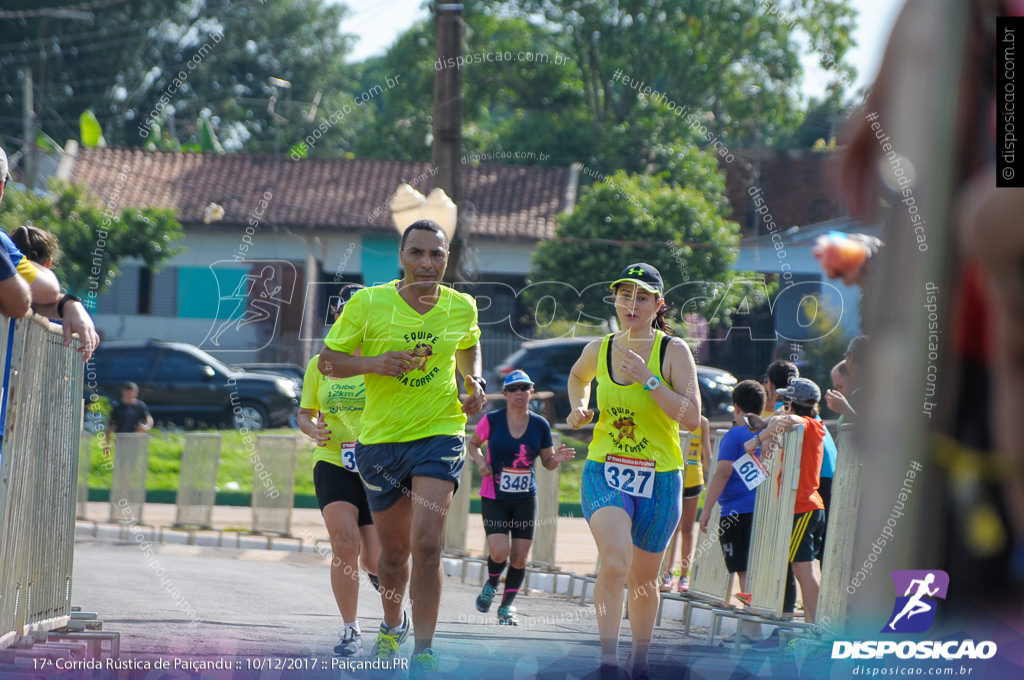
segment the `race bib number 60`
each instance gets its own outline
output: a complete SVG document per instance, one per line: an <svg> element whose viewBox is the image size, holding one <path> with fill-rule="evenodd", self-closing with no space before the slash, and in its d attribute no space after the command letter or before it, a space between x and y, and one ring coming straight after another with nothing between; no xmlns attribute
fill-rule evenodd
<svg viewBox="0 0 1024 680"><path fill-rule="evenodd" d="M606 482L610 488L620 491L629 495L646 498L652 498L655 472L655 464L653 460L632 458L615 455L607 455L604 465L604 471Z"/></svg>
<svg viewBox="0 0 1024 680"><path fill-rule="evenodd" d="M342 465L344 469L353 472L358 472L354 454L355 446L355 442L342 443L341 454L342 452Z"/></svg>
<svg viewBox="0 0 1024 680"><path fill-rule="evenodd" d="M768 476L768 472L763 462L758 457L753 457L748 453L745 454L733 462L734 469L749 490L753 490L765 480Z"/></svg>
<svg viewBox="0 0 1024 680"><path fill-rule="evenodd" d="M530 491L532 478L531 469L502 468L500 477L499 490L505 493L525 493Z"/></svg>

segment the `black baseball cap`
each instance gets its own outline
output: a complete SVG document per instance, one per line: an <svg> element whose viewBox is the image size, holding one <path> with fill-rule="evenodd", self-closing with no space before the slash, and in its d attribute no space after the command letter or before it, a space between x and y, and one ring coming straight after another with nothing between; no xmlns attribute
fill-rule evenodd
<svg viewBox="0 0 1024 680"><path fill-rule="evenodd" d="M631 264L625 268L618 279L612 282L610 288L614 289L619 283L633 283L647 291L653 293L660 295L664 295L664 285L660 273L656 268L649 264L643 262Z"/></svg>

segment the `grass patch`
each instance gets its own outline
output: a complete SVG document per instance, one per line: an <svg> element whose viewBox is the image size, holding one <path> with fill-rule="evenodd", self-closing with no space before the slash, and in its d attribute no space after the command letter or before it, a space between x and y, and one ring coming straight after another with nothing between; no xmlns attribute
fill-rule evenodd
<svg viewBox="0 0 1024 680"><path fill-rule="evenodd" d="M152 430L150 436L147 489L173 491L178 489L184 438L183 433ZM235 430L221 430L221 452L217 480L218 491L237 491L241 493L252 493L254 477L250 452L244 447L242 435ZM580 478L587 451L587 444L565 436L564 443L576 449L577 454L574 460L561 466L560 487L560 503L580 503ZM299 439L295 495L315 495L312 476L313 446L309 439L296 430L286 429L268 430L265 434L293 434ZM112 472L106 468L101 437L93 435L89 437L90 456L89 488L110 489ZM472 462L474 496L478 495L480 476Z"/></svg>

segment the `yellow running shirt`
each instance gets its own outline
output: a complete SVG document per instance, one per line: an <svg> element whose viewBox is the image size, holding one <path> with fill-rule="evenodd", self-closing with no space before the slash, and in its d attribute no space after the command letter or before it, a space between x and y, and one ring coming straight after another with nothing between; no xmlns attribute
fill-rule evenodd
<svg viewBox="0 0 1024 680"><path fill-rule="evenodd" d="M331 431L330 440L325 447L315 446L314 451L313 466L320 460L341 467L346 467L342 454L342 444L353 442L358 438L360 431L360 423L365 401L364 375L359 375L347 378L335 378L323 376L317 368L319 354L312 357L306 368L303 384L300 407L321 412L328 429Z"/></svg>
<svg viewBox="0 0 1024 680"><path fill-rule="evenodd" d="M703 423L691 433L689 450L686 465L686 469L684 481L684 487L688 488L704 484L701 454L702 433Z"/></svg>
<svg viewBox="0 0 1024 680"><path fill-rule="evenodd" d="M600 418L595 426L593 439L588 452L588 460L604 463L608 454L655 461L655 472L683 470L684 464L679 438L679 423L668 416L641 384L635 383L625 386L613 382L608 367L612 334L602 340L597 367L597 404L600 411ZM671 341L662 331L657 331L648 365L649 369L668 387L660 368L661 344Z"/></svg>
<svg viewBox="0 0 1024 680"><path fill-rule="evenodd" d="M369 373L365 375L366 405L362 418L359 441L364 444L407 442L433 436L465 435L466 418L458 398L455 351L475 347L480 337L475 299L442 284L436 305L421 316L398 295L397 281L358 290L344 307L342 315L334 324L324 343L329 349L349 353L361 346L363 356L372 357L391 351L412 351L414 366L402 376L392 377Z"/></svg>

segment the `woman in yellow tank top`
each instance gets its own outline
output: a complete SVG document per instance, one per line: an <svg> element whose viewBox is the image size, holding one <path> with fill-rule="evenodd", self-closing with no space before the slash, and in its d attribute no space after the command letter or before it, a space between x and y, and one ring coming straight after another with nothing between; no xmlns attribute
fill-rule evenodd
<svg viewBox="0 0 1024 680"><path fill-rule="evenodd" d="M681 515L684 461L679 442L679 427L694 430L700 423L700 401L693 358L685 342L666 335L664 289L660 273L649 264L639 263L628 266L611 286L621 331L588 344L573 368L567 385L572 408L566 423L576 430L592 420L595 414L589 409L591 380L597 378L597 405L600 413L582 475L581 496L584 514L597 544L601 565L595 586L594 599L602 652L600 673L602 678L618 676L617 644L622 614L622 587L627 586L632 637L631 678L649 678L647 657L659 601L659 580L662 557Z"/></svg>

